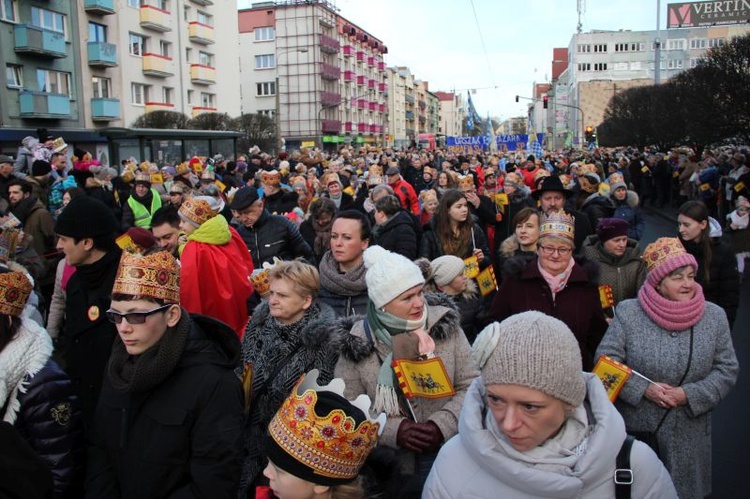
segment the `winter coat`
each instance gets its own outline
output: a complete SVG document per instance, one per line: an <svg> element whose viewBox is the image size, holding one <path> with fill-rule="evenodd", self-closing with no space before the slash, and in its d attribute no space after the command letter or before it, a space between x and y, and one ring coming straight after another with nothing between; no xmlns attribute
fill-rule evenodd
<svg viewBox="0 0 750 499"><path fill-rule="evenodd" d="M482 380L477 378L469 389L459 419L459 434L443 447L427 480L422 497L426 499L494 497L523 498L615 498L614 474L617 456L626 437L625 426L621 417L610 403L600 380L594 374L582 373L586 381L587 395L584 402L589 420L590 433L580 454L576 455L553 457L543 461L534 457L533 451L523 453L515 450L503 436L486 404L486 393ZM668 473L655 454L646 444L635 440L630 453L630 464L634 478L630 498L678 498Z"/></svg>
<svg viewBox="0 0 750 499"><path fill-rule="evenodd" d="M293 211L297 204L298 194L295 192L289 192L282 189L272 195L264 197L264 207L270 213L280 215Z"/></svg>
<svg viewBox="0 0 750 499"><path fill-rule="evenodd" d="M431 261L445 254L442 243L436 231L436 225L434 217L424 228L420 244L419 256L427 259ZM491 254L488 245L485 233L478 224L474 223L472 229L473 238L471 235L466 253L462 255L454 255L460 258L464 259L472 256L475 248L482 250L484 257L484 261L479 261L479 266L483 269L490 264L490 258Z"/></svg>
<svg viewBox="0 0 750 499"><path fill-rule="evenodd" d="M482 296L479 295L476 283L472 280L466 280L466 289L460 294L450 296L459 312L461 317L461 327L469 343L472 345L477 335L481 330L485 319L486 309L486 304Z"/></svg>
<svg viewBox="0 0 750 499"><path fill-rule="evenodd" d="M586 239L582 251L582 256L591 261L598 262L599 268L597 285L611 285L615 305L626 299L635 298L648 273L647 267L641 258L641 252L637 247L637 241L629 238L624 254L617 258L605 250L597 235L591 235Z"/></svg>
<svg viewBox="0 0 750 499"><path fill-rule="evenodd" d="M594 352L607 328L607 324L602 309L597 286L597 267L595 263L582 260L577 260L573 267L566 286L556 296L554 301L549 286L538 269L538 257L528 262L522 259L511 259L505 265L506 272L498 292L494 298L488 314L490 320L500 322L512 315L531 310L536 310L556 318L565 323L575 335L580 347L583 361L583 370L590 371L593 366Z"/></svg>
<svg viewBox="0 0 750 499"><path fill-rule="evenodd" d="M428 309L427 330L436 343L435 355L440 357L456 392L451 398L428 399L414 398L410 401L418 422L432 421L437 424L446 442L458 432L458 418L466 390L479 373L471 357L470 346L460 327L460 315L448 298L439 294L425 294ZM375 338L368 339L364 327L364 317L341 319L337 325L343 340L340 345L340 357L335 369L335 377L344 379L346 385L345 395L349 400L366 393L371 400L375 399L377 378L381 365L378 355L383 359L391 352L387 346ZM401 417L388 417L378 444L397 449L401 469L407 473L414 472L417 454L397 447L397 435L399 426L405 418Z"/></svg>
<svg viewBox="0 0 750 499"><path fill-rule="evenodd" d="M264 209L263 213L252 227L248 227L242 224L235 224L234 226L246 245L253 261L254 268L261 268L263 263L273 263L273 257L277 257L283 260L290 260L301 257L311 262L315 261L312 249L301 235L297 226L284 216L270 214L268 210Z"/></svg>
<svg viewBox="0 0 750 499"><path fill-rule="evenodd" d="M518 241L516 238L515 234L512 234L502 242L498 249L497 260L498 263L497 268L503 270L506 262L512 258L519 257L527 261L537 258L537 253L534 251L526 251L522 250Z"/></svg>
<svg viewBox="0 0 750 499"><path fill-rule="evenodd" d="M394 191L394 193L399 199L403 208L415 215L420 215L420 210L419 199L412 185L400 178L396 183L388 184Z"/></svg>
<svg viewBox="0 0 750 499"><path fill-rule="evenodd" d="M416 259L418 254L418 237L414 228L414 224L410 214L404 210L401 210L396 213L383 224L379 224L374 227L374 238L376 244L392 252L400 254L411 260Z"/></svg>
<svg viewBox="0 0 750 499"><path fill-rule="evenodd" d="M105 313L110 307L112 290L122 251L118 248L109 251L99 260L91 264L78 266L68 282L65 313L66 322L58 344L61 348L66 370L74 384L81 399L84 428L87 432L90 429L114 338L117 334L115 325L107 319Z"/></svg>
<svg viewBox="0 0 750 499"><path fill-rule="evenodd" d="M703 261L703 252L697 243L684 241L680 236L681 241L687 252L694 256L699 264L699 268L696 272L696 281L702 286L706 300L716 304L723 308L726 313L731 330L735 321L739 302L739 275L735 256L731 248L719 238L712 237L712 255L709 270L709 281L706 283L705 274L702 267Z"/></svg>
<svg viewBox="0 0 750 499"><path fill-rule="evenodd" d="M531 207L536 207L536 201L531 197L530 190L526 187L524 187L513 194L509 196L509 204L505 206L503 213L502 219L497 225L495 229L495 248L499 248L503 241L514 234L515 230L513 220L518 212L524 208Z"/></svg>
<svg viewBox="0 0 750 499"><path fill-rule="evenodd" d="M21 142L22 144L18 149L13 172L14 176L18 178L25 178L31 174L33 164L36 159L35 155L35 151L42 147L36 137L28 136L23 138Z"/></svg>
<svg viewBox="0 0 750 499"><path fill-rule="evenodd" d="M127 392L115 390L108 375L103 387L96 418L96 433L89 457L86 498L206 497L219 498L235 498L240 470L243 399L241 385L233 372L239 361L239 342L234 332L224 324L206 317L191 316L183 309L180 321L189 321L186 346L178 364L165 380L152 389L142 392Z"/></svg>
<svg viewBox="0 0 750 499"><path fill-rule="evenodd" d="M581 210L588 218L591 227L595 229L599 220L602 218L608 218L612 217L615 211L615 204L611 198L598 193L594 193L587 197L582 206ZM581 246L577 246L580 252Z"/></svg>
<svg viewBox="0 0 750 499"><path fill-rule="evenodd" d="M682 386L687 397L687 405L674 408L670 411L657 435L662 460L669 471L681 498L702 498L711 494L711 412L735 384L739 370L726 317L720 307L707 301L705 312L693 329L693 347L690 368ZM655 382L664 382L676 387L686 370L690 349L690 330L674 332L658 327L648 316L637 299L623 301L618 305L615 317L600 345L596 355L605 354L637 371ZM639 376L631 376L621 390L616 405L630 431L654 431L665 413L664 409L644 397L649 383Z"/></svg>
<svg viewBox="0 0 750 499"><path fill-rule="evenodd" d="M337 208L337 212L349 210L355 208L355 202L354 197L350 194L346 192L342 192L338 204ZM330 196L328 192L324 192L321 196L326 198L331 199L335 202Z"/></svg>
<svg viewBox="0 0 750 499"><path fill-rule="evenodd" d="M35 452L49 467L52 473L56 498L78 498L82 492L85 452L80 409L73 385L67 375L51 358L53 348L51 340L45 330L30 318L32 311L28 305L23 316L14 320L22 320L16 337L0 352L0 411L0 419L12 424ZM6 386L14 373L21 376L18 386Z"/></svg>
<svg viewBox="0 0 750 499"><path fill-rule="evenodd" d="M57 263L57 259L53 257L42 257L45 255L55 252L55 244L54 219L38 199L32 206L24 223L24 231L28 234L32 236L31 246L39 257L45 262L45 274L52 273ZM51 283L54 278L52 274L44 281ZM41 275L39 281L45 278Z"/></svg>
<svg viewBox="0 0 750 499"><path fill-rule="evenodd" d="M625 220L629 223L628 234L628 238L639 241L642 236L645 229L645 218L642 211L639 206L639 196L633 191L628 190L625 200L619 201L612 196L611 198L615 205L615 210L611 217Z"/></svg>
<svg viewBox="0 0 750 499"><path fill-rule="evenodd" d="M53 291L48 309L48 313L46 327L50 337L55 338L59 336L65 317L65 301L66 292L62 283L67 261L63 258L58 263L55 274L55 281Z"/></svg>
<svg viewBox="0 0 750 499"><path fill-rule="evenodd" d="M270 314L268 302L264 300L256 309L249 323L242 342L242 358L245 365L251 365L253 370L252 385L252 404L245 423L245 454L240 488L245 491L262 472L265 465L265 455L261 446L268 424L302 375L315 368L320 371L319 383L326 384L331 381L338 356L335 346L337 334L334 329L336 317L332 309L326 305L315 302L302 319L290 325L281 325ZM268 378L277 371L272 380Z"/></svg>

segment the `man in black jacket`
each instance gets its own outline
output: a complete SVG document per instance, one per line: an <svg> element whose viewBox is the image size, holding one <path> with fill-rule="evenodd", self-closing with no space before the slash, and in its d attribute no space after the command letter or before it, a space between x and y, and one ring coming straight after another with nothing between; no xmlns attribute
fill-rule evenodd
<svg viewBox="0 0 750 499"><path fill-rule="evenodd" d="M229 206L234 217L233 225L247 246L253 260L254 267L259 270L265 262L273 263L273 257L277 257L283 260L291 260L301 256L310 262L315 261L312 249L301 235L297 226L284 216L270 214L264 205L264 200L260 198L257 188L247 186L238 190Z"/></svg>
<svg viewBox="0 0 750 499"><path fill-rule="evenodd" d="M574 223L575 239L574 243L576 252L580 251L583 245L583 241L593 232L588 218L585 214L575 210L565 210L566 199L572 196L573 192L564 188L563 184L558 176L547 176L532 195L539 202L541 211L546 214L554 212L563 212L572 215L575 219Z"/></svg>

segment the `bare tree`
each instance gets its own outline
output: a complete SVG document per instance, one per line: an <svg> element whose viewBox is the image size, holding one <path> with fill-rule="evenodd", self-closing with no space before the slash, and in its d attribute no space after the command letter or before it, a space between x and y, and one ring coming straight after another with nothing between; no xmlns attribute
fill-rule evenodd
<svg viewBox="0 0 750 499"><path fill-rule="evenodd" d="M204 130L209 130L224 131L231 130L230 126L232 119L225 113L202 113L197 116L189 120L187 125L189 129Z"/></svg>
<svg viewBox="0 0 750 499"><path fill-rule="evenodd" d="M152 111L152 112L144 114L137 118L130 126L134 128L172 129L186 129L189 119L185 114L172 111Z"/></svg>
<svg viewBox="0 0 750 499"><path fill-rule="evenodd" d="M262 151L271 151L274 147L276 136L276 128L275 121L269 117L261 114L244 114L231 120L230 129L239 131L244 133L244 136L238 139L238 150L245 151L256 144Z"/></svg>

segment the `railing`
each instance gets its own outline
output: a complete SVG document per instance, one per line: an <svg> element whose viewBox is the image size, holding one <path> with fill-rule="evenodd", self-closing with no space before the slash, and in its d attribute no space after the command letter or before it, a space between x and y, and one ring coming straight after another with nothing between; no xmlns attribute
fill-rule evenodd
<svg viewBox="0 0 750 499"><path fill-rule="evenodd" d="M330 64L325 63L321 63L321 78L328 80L339 80L341 74L341 70L337 67Z"/></svg>
<svg viewBox="0 0 750 499"><path fill-rule="evenodd" d="M84 10L89 13L101 15L109 15L115 13L114 0L85 0L84 5Z"/></svg>
<svg viewBox="0 0 750 499"><path fill-rule="evenodd" d="M112 67L117 65L117 47L113 44L101 42L88 42L87 46L88 56L88 62L89 66L100 67Z"/></svg>
<svg viewBox="0 0 750 499"><path fill-rule="evenodd" d="M171 13L150 5L142 5L140 8L140 23L141 27L161 32L171 31Z"/></svg>
<svg viewBox="0 0 750 499"><path fill-rule="evenodd" d="M320 34L319 37L320 42L321 50L326 53L333 54L338 53L340 49L340 45L338 41L331 37L324 34Z"/></svg>
<svg viewBox="0 0 750 499"><path fill-rule="evenodd" d="M23 24L14 25L14 36L15 52L20 53L27 53L54 58L62 58L67 57L65 36L61 33L40 28L35 26Z"/></svg>
<svg viewBox="0 0 750 499"><path fill-rule="evenodd" d="M341 95L337 93L325 91L322 91L321 96L321 102L323 106L330 107L335 106L341 102Z"/></svg>
<svg viewBox="0 0 750 499"><path fill-rule="evenodd" d="M91 108L92 120L97 121L108 121L118 119L120 118L120 99L104 98L91 98Z"/></svg>
<svg viewBox="0 0 750 499"><path fill-rule="evenodd" d="M196 21L188 23L189 40L193 42L205 45L213 44L215 41L214 27L200 23Z"/></svg>
<svg viewBox="0 0 750 499"><path fill-rule="evenodd" d="M43 92L22 91L19 93L20 115L23 117L31 117L57 119L71 116L71 101L68 95Z"/></svg>
<svg viewBox="0 0 750 499"><path fill-rule="evenodd" d="M191 64L190 69L191 81L195 84L208 85L216 83L216 71L214 67L198 64Z"/></svg>
<svg viewBox="0 0 750 499"><path fill-rule="evenodd" d="M334 133L338 133L341 129L341 122L338 120L325 119L321 121L321 128L323 132Z"/></svg>

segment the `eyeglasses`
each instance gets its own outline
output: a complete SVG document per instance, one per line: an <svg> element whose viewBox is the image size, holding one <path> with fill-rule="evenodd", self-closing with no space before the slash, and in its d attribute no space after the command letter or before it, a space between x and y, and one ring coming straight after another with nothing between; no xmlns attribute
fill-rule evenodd
<svg viewBox="0 0 750 499"><path fill-rule="evenodd" d="M122 314L111 309L105 312L107 319L114 324L121 324L123 319L125 319L129 325L139 325L145 323L147 317L169 308L175 304L167 304L150 311L144 312L131 312Z"/></svg>
<svg viewBox="0 0 750 499"><path fill-rule="evenodd" d="M550 247L546 246L541 246L540 244L539 248L544 255L550 256L556 253L562 256L566 256L572 252L572 248L565 247L557 248Z"/></svg>

